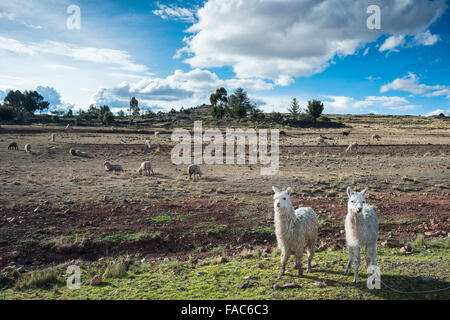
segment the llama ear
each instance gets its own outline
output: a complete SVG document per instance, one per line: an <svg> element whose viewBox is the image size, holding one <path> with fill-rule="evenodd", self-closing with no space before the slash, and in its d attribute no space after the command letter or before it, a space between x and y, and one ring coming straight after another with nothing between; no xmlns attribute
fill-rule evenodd
<svg viewBox="0 0 450 320"><path fill-rule="evenodd" d="M281 192L280 189L276 188L278 187L273 186L272 189L274 192L276 194Z"/></svg>
<svg viewBox="0 0 450 320"><path fill-rule="evenodd" d="M359 193L363 196L365 196L366 192L367 194L368 188L367 186L366 188Z"/></svg>
<svg viewBox="0 0 450 320"><path fill-rule="evenodd" d="M347 194L350 198L353 193L353 191L350 186L349 188L348 186L347 190Z"/></svg>
<svg viewBox="0 0 450 320"><path fill-rule="evenodd" d="M289 195L291 195L292 190L291 187L289 187L286 189L286 193Z"/></svg>

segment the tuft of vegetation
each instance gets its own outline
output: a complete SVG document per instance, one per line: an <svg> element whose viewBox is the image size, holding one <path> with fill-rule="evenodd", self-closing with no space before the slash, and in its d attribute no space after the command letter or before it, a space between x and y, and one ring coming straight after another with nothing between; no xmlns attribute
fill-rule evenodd
<svg viewBox="0 0 450 320"><path fill-rule="evenodd" d="M58 283L58 271L54 268L50 268L48 269L34 271L20 278L16 283L15 288L19 290L34 288L50 288Z"/></svg>
<svg viewBox="0 0 450 320"><path fill-rule="evenodd" d="M118 279L126 277L128 275L127 271L127 267L124 261L119 260L107 266L103 275L104 280L105 279Z"/></svg>

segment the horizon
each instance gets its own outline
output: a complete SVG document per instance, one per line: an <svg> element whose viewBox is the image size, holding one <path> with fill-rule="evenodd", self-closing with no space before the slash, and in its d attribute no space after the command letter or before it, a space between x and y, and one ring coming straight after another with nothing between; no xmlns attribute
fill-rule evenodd
<svg viewBox="0 0 450 320"><path fill-rule="evenodd" d="M115 1L39 1L29 2L20 0L0 5L0 102L9 90L37 90L51 105L49 110L85 110L91 105L107 105L115 112L127 109L129 98L135 96L143 108L157 112L190 108L209 103L209 95L219 87L225 87L229 94L239 87L248 92L251 99L265 112L286 112L293 98L304 108L308 100L318 99L324 102L326 115L384 115L427 116L440 114L450 115L450 16L447 0L387 1L347 1L350 5L338 5L332 1L293 0L284 2L251 0L243 2L232 0L151 1L145 2L135 0L124 3ZM366 10L371 4L380 6L381 29L368 29L367 20L372 16ZM73 4L80 9L80 24L78 29ZM70 23L75 23L75 29L69 28Z"/></svg>

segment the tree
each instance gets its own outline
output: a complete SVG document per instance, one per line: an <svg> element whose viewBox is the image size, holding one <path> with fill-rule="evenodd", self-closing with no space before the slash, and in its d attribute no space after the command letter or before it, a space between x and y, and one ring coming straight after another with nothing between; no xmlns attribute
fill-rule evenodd
<svg viewBox="0 0 450 320"><path fill-rule="evenodd" d="M111 111L107 111L103 114L102 118L102 122L104 125L108 125L114 122L114 115Z"/></svg>
<svg viewBox="0 0 450 320"><path fill-rule="evenodd" d="M73 117L73 113L72 109L69 109L66 113L66 117Z"/></svg>
<svg viewBox="0 0 450 320"><path fill-rule="evenodd" d="M311 100L313 101L308 101L308 104L306 109L306 113L308 117L315 121L316 121L317 117L318 119L322 113L324 109L324 104L319 100Z"/></svg>
<svg viewBox="0 0 450 320"><path fill-rule="evenodd" d="M246 117L248 112L250 112L251 108L253 107L251 104L246 92L241 88L238 88L232 95L228 97L228 102L227 104L230 111L232 117L240 119Z"/></svg>
<svg viewBox="0 0 450 320"><path fill-rule="evenodd" d="M288 109L289 113L290 112L294 119L298 119L299 116L301 112L301 109L298 103L296 98L293 98L291 105Z"/></svg>
<svg viewBox="0 0 450 320"><path fill-rule="evenodd" d="M211 94L210 97L210 102L212 106L222 106L227 103L227 92L225 88L221 87L221 88L216 89L216 92Z"/></svg>
<svg viewBox="0 0 450 320"><path fill-rule="evenodd" d="M117 116L120 118L125 118L126 116L125 112L122 110L121 110L117 112Z"/></svg>
<svg viewBox="0 0 450 320"><path fill-rule="evenodd" d="M134 97L133 96L130 100L129 111L130 115L134 117L139 116L140 112L140 110L138 104L139 104L138 100Z"/></svg>
<svg viewBox="0 0 450 320"><path fill-rule="evenodd" d="M18 90L14 91L10 90L4 100L5 105L11 107L15 109L17 113L25 112L30 114L34 114L34 112L38 110L41 112L49 108L49 102L44 100L43 96L36 91L26 91L23 93Z"/></svg>

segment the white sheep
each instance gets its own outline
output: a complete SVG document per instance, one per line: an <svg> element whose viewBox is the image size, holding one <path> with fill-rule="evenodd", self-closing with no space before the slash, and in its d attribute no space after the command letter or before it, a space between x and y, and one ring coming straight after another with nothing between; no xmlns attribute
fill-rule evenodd
<svg viewBox="0 0 450 320"><path fill-rule="evenodd" d="M371 138L373 140L378 140L378 142L381 138L381 136L377 134L373 134Z"/></svg>
<svg viewBox="0 0 450 320"><path fill-rule="evenodd" d="M321 145L330 145L321 137L317 137L318 144Z"/></svg>
<svg viewBox="0 0 450 320"><path fill-rule="evenodd" d="M280 191L277 187L272 187L274 194L274 210L275 230L278 246L281 250L281 270L279 274L280 277L284 275L286 264L291 254L294 254L295 260L295 264L294 268L298 269L298 276L302 276L302 260L304 251L306 248L308 256L307 273L311 272L311 262L314 256L319 224L317 216L312 208L308 207L301 207L295 210L294 209L290 198L291 190L290 186L286 191Z"/></svg>
<svg viewBox="0 0 450 320"><path fill-rule="evenodd" d="M146 151L147 149L150 150L151 148L151 139L149 138L148 137L145 141Z"/></svg>
<svg viewBox="0 0 450 320"><path fill-rule="evenodd" d="M365 259L368 267L372 265L376 266L377 243L378 233L378 219L373 206L365 204L365 195L369 188L366 188L359 193L355 192L349 187L347 189L347 194L349 198L348 203L348 210L345 222L345 234L349 257L347 268L345 274L349 275L352 264L355 264L355 269L353 283L358 283L358 274L360 262L360 251L361 247L365 247L366 252Z"/></svg>
<svg viewBox="0 0 450 320"><path fill-rule="evenodd" d="M71 127L70 123L69 125L68 123L65 128L67 130L69 130Z"/></svg>
<svg viewBox="0 0 450 320"><path fill-rule="evenodd" d="M115 164L116 165L111 164L107 161L105 161L103 165L104 165L106 171L111 171L120 172L124 171L121 165Z"/></svg>
<svg viewBox="0 0 450 320"><path fill-rule="evenodd" d="M192 178L192 174L195 182L196 178L197 177L201 177L202 175L202 173L199 166L197 165L192 165L188 167L189 180L193 179Z"/></svg>
<svg viewBox="0 0 450 320"><path fill-rule="evenodd" d="M31 152L31 145L30 144L26 144L24 149L27 153Z"/></svg>
<svg viewBox="0 0 450 320"><path fill-rule="evenodd" d="M157 131L154 132L155 137L156 139L159 135L159 132Z"/></svg>
<svg viewBox="0 0 450 320"><path fill-rule="evenodd" d="M144 175L144 171L148 176L150 174L150 170L153 176L154 175L154 171L153 171L151 162L149 161L144 161L142 163L137 171L140 174Z"/></svg>
<svg viewBox="0 0 450 320"><path fill-rule="evenodd" d="M56 134L55 133L51 133L51 137L50 138L51 142L55 142L56 138Z"/></svg>
<svg viewBox="0 0 450 320"><path fill-rule="evenodd" d="M358 146L358 143L354 142L355 143L350 144L345 151L347 153L351 151L353 151L357 152L359 144Z"/></svg>

